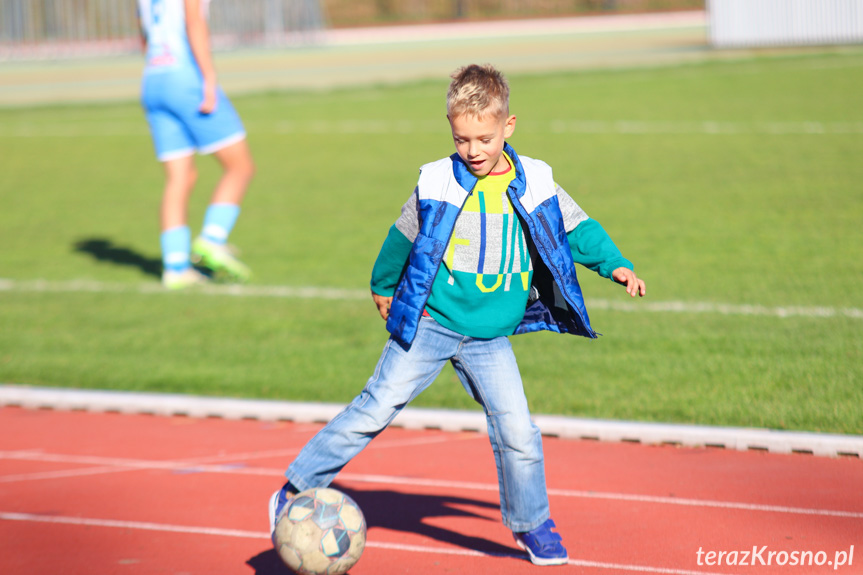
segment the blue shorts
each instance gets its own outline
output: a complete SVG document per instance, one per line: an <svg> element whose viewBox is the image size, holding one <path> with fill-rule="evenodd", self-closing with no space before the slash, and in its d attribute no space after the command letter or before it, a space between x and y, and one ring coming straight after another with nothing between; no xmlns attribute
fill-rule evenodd
<svg viewBox="0 0 863 575"><path fill-rule="evenodd" d="M210 154L244 139L246 135L242 122L230 101L221 89L217 90L217 107L211 114L203 114L198 110L202 97L202 85L199 77L190 77L186 74L156 73L145 75L142 88L142 102L150 128L158 160L163 161L189 156L195 153Z"/></svg>

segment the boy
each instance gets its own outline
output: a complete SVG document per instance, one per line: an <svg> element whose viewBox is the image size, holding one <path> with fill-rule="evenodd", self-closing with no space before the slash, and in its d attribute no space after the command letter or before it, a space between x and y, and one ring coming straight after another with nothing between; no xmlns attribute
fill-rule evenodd
<svg viewBox="0 0 863 575"><path fill-rule="evenodd" d="M548 165L519 155L504 141L513 134L517 118L508 112L509 85L493 67L471 65L456 71L449 89L446 108L457 154L422 167L418 183L388 235L372 271L371 294L391 334L374 373L361 393L307 444L286 472L287 484L270 498L270 527L295 491L329 485L337 473L395 418L396 414L433 381L447 361L451 361L466 391L484 408L498 473L502 520L535 565L565 564L569 558L549 514L540 431L532 422L515 358L507 335L545 329L596 338L586 314L573 260L624 285L631 296L645 296L645 286L598 223L590 219L554 181Z"/></svg>
<svg viewBox="0 0 863 575"><path fill-rule="evenodd" d="M238 281L246 281L250 275L249 269L237 259L227 241L240 211L240 204L255 170L242 123L227 97L218 86L210 52L206 11L209 0L138 0L138 10L143 38L146 44L146 63L142 84L142 100L159 161L163 163L166 177L160 214L163 269L162 284L169 289L180 289L207 281L207 277L192 268L192 259L215 272ZM215 155L223 171L205 215L201 235L192 243L187 220L188 205L197 175L194 160L195 151Z"/></svg>

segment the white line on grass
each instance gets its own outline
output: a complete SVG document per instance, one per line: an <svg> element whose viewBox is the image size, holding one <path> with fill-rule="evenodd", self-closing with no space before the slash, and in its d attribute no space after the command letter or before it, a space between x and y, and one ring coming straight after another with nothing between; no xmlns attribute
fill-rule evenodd
<svg viewBox="0 0 863 575"><path fill-rule="evenodd" d="M592 134L679 134L727 135L744 134L797 135L863 134L863 122L833 122L811 121L789 122L766 122L754 123L704 120L690 122L668 121L630 121L626 120L610 121L572 121L556 120L551 123L551 133Z"/></svg>
<svg viewBox="0 0 863 575"><path fill-rule="evenodd" d="M536 122L520 129L533 133L571 134L666 135L727 135L754 134L778 136L789 135L863 135L863 122L830 122L815 120L788 122L744 122L708 120L680 121L609 120L609 121L558 119L546 123ZM372 119L347 119L338 121L285 121L253 127L258 134L301 134L324 135L376 134L435 134L440 132L441 126L439 122L427 121ZM146 130L137 126L60 126L20 126L0 129L0 137L21 138L76 138L85 136L122 137L145 135Z"/></svg>
<svg viewBox="0 0 863 575"><path fill-rule="evenodd" d="M32 451L0 452L0 459L17 460L85 465L97 465L99 473L110 472L110 466L114 466L114 471L159 469L168 471L263 476L281 476L282 469L244 467L233 465L194 465L187 461L156 461L41 453ZM698 507L798 515L863 519L863 512L844 510L795 507L728 501L723 501L623 493L548 488L548 496L559 497L645 503L690 507ZM497 484L371 474L341 473L338 480L348 483L364 483L429 488L441 491L473 491L496 492L500 489ZM32 476L9 476L0 478L0 482L18 481L22 479L33 480Z"/></svg>
<svg viewBox="0 0 863 575"><path fill-rule="evenodd" d="M725 135L748 134L781 135L828 135L863 134L863 122L825 122L816 120L792 122L741 122L706 120L684 122L672 121L617 120L607 121L581 120L565 120L559 119L544 123L537 122L526 126L523 130L534 133L573 134L612 134L627 135L650 134L693 135ZM366 119L364 120L320 121L285 121L257 128L257 132L284 134L396 134L439 133L440 123L428 121Z"/></svg>
<svg viewBox="0 0 863 575"><path fill-rule="evenodd" d="M218 296L257 297L339 300L364 300L370 298L369 292L365 290L319 287L285 286L214 285L193 288L181 293L186 294L198 294ZM180 293L167 290L158 282L131 284L133 283L106 282L83 280L56 281L50 280L22 280L0 279L0 291L28 293L120 293L163 294Z"/></svg>
<svg viewBox="0 0 863 575"><path fill-rule="evenodd" d="M537 122L525 126L522 130L533 133L572 134L610 134L629 135L652 134L687 135L726 135L749 134L776 135L834 135L863 134L863 122L827 122L816 120L789 122L743 122L710 120L678 121L613 120L609 121L558 119L547 123ZM284 121L256 128L256 132L283 134L329 134L336 135L359 134L435 134L440 132L440 122L426 121L372 119L333 121Z"/></svg>
<svg viewBox="0 0 863 575"><path fill-rule="evenodd" d="M58 524L78 526L130 529L251 539L270 539L269 533L264 532L193 526L185 526L159 523L60 516L38 515L26 513L0 512L0 520L9 521ZM371 541L367 541L365 547L415 553L479 557L525 559L523 554L485 553L467 549L458 549ZM722 575L714 572L694 571L648 566L621 564L570 559L568 565L629 571L636 573L655 573L671 575Z"/></svg>
<svg viewBox="0 0 863 575"><path fill-rule="evenodd" d="M724 315L825 318L846 317L854 319L863 319L863 309L850 307L812 306L768 306L752 304L730 304L724 303L671 301L661 302L645 301L633 302L589 298L587 302L588 307L616 311L631 312L680 313L700 314L707 313ZM363 301L370 298L368 290L358 289L305 286L208 285L183 292L177 295L192 295L197 294L228 297L265 297L295 299L314 299L348 301ZM0 278L0 292L35 293L105 293L178 294L164 289L158 282L136 284L85 280L54 281L50 280L17 280Z"/></svg>
<svg viewBox="0 0 863 575"><path fill-rule="evenodd" d="M678 301L656 302L637 302L594 299L587 299L588 307L617 311L632 312L646 311L651 312L684 313L696 314L707 313L726 315L755 316L770 316L782 318L795 317L822 318L847 317L855 319L863 319L863 309L855 308L838 308L826 306L772 306L740 304L731 304L707 302L686 302Z"/></svg>

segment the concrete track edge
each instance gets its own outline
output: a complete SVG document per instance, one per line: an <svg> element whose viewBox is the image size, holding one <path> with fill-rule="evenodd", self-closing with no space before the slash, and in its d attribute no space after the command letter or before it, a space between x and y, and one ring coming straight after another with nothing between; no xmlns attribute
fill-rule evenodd
<svg viewBox="0 0 863 575"><path fill-rule="evenodd" d="M345 408L342 404L313 403L209 397L192 395L52 388L0 383L0 406L13 406L32 409L72 410L233 419L250 419L268 421L290 421L300 423L325 423ZM547 415L534 415L534 420L544 435L570 439L678 445L688 447L710 447L745 451L754 450L778 453L800 453L831 457L863 457L863 436L775 430L766 429L618 421ZM479 411L464 411L407 407L399 414L393 424L406 429L437 429L454 432L486 430L485 416Z"/></svg>

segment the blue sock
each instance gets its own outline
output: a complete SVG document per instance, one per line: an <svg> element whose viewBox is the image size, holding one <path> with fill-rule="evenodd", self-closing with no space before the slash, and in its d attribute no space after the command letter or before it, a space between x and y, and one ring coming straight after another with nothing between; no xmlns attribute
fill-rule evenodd
<svg viewBox="0 0 863 575"><path fill-rule="evenodd" d="M162 232L160 237L163 265L165 270L176 272L182 272L191 266L189 257L191 240L191 234L188 226L179 226Z"/></svg>
<svg viewBox="0 0 863 575"><path fill-rule="evenodd" d="M208 208L205 215L202 234L204 238L216 244L225 244L233 228L240 212L240 206L232 204L211 204Z"/></svg>

